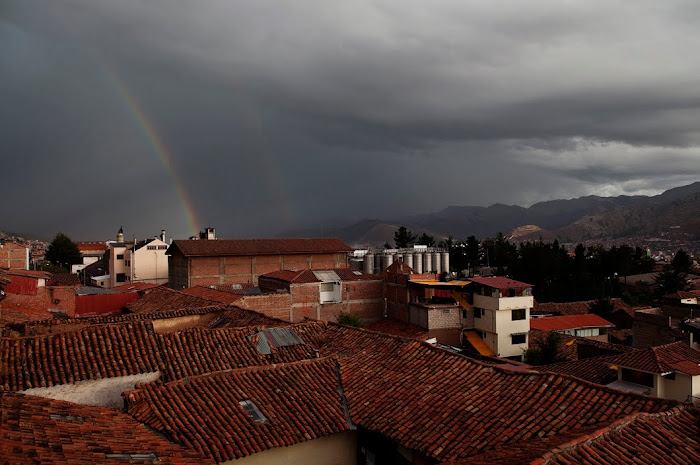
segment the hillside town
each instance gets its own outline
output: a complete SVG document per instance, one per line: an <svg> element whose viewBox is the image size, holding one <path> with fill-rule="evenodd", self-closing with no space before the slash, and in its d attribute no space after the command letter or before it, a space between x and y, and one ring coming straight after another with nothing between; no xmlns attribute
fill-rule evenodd
<svg viewBox="0 0 700 465"><path fill-rule="evenodd" d="M0 455L5 463L51 463L474 464L669 463L696 464L700 455L700 284L696 257L678 252L665 263L650 263L652 276L675 271L667 267L684 266L681 290L657 289L645 294L630 289L659 286L660 280L636 275L614 277L625 299L613 295L590 300L540 301L537 285L517 279L517 261L496 267L479 262L460 270L459 254L450 243L420 245L405 228L396 231L394 248L356 249L337 238L275 239L224 239L211 227L187 239L169 239L165 231L140 241L119 228L113 240L74 242L60 234L46 248L47 270L35 269L29 245L5 240L0 246ZM74 258L54 258L61 243ZM635 306L629 296L658 296Z"/></svg>

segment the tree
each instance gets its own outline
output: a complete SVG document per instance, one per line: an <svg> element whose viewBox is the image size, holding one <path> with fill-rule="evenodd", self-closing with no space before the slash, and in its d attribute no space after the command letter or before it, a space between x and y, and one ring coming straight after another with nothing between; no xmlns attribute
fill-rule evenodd
<svg viewBox="0 0 700 465"><path fill-rule="evenodd" d="M397 248L405 248L411 246L415 242L416 236L409 230L405 226L401 226L394 234L394 241Z"/></svg>
<svg viewBox="0 0 700 465"><path fill-rule="evenodd" d="M690 273L692 268L692 260L688 253L681 249L679 249L672 260L671 265L671 269L679 272L686 273Z"/></svg>
<svg viewBox="0 0 700 465"><path fill-rule="evenodd" d="M434 247L436 243L434 237L429 235L428 234L424 232L420 237L417 242L422 245L425 245L429 247Z"/></svg>
<svg viewBox="0 0 700 465"><path fill-rule="evenodd" d="M687 274L673 269L668 269L658 273L655 279L657 297L661 297L665 295L687 290L689 286L687 279Z"/></svg>
<svg viewBox="0 0 700 465"><path fill-rule="evenodd" d="M603 318L608 319L614 310L614 306L612 302L609 298L602 298L596 300L589 305L589 311Z"/></svg>
<svg viewBox="0 0 700 465"><path fill-rule="evenodd" d="M69 270L71 265L81 263L82 259L81 254L76 244L66 235L62 233L58 233L48 247L45 255L45 259L56 266Z"/></svg>
<svg viewBox="0 0 700 465"><path fill-rule="evenodd" d="M559 333L553 331L547 333L544 337L533 340L533 346L525 351L525 357L528 364L535 365L547 365L561 361L558 352L559 345L561 338Z"/></svg>
<svg viewBox="0 0 700 465"><path fill-rule="evenodd" d="M336 318L338 323L350 326L357 327L362 326L362 320L358 313L348 313L340 311Z"/></svg>

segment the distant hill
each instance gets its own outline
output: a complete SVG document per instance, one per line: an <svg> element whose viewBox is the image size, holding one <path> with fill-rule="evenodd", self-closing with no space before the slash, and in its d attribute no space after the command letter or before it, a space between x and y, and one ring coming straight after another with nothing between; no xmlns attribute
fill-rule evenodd
<svg viewBox="0 0 700 465"><path fill-rule="evenodd" d="M381 246L384 242L393 240L393 233L399 226L404 225L417 234L425 232L439 239L449 236L462 240L471 235L481 238L493 236L499 232L515 234L514 241L558 238L561 242L573 242L588 239L630 236L650 233L676 226L685 231L700 236L700 181L693 184L672 189L654 197L640 196L628 196L608 197L589 196L568 200L556 200L537 203L528 208L513 205L495 204L488 207L462 206L450 206L438 212L390 220L366 219L349 225L324 229L322 235L339 237L350 244ZM309 230L284 233L292 237L321 235L321 231Z"/></svg>

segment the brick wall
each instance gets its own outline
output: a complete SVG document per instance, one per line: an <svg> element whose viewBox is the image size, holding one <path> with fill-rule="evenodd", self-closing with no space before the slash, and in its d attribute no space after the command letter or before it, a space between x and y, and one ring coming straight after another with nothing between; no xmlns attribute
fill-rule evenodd
<svg viewBox="0 0 700 465"><path fill-rule="evenodd" d="M329 321L337 321L337 316L341 312L358 314L364 322L371 322L381 319L384 314L384 283L380 280L372 281L341 281L341 287L342 301L337 303L320 303L320 283L291 284L290 289L292 296L292 321L301 321L306 318L317 319Z"/></svg>
<svg viewBox="0 0 700 465"><path fill-rule="evenodd" d="M200 285L204 286L224 284L249 283L257 285L259 276L265 274L286 269L315 269L313 270L340 268L348 267L346 254L300 254L298 255L270 255L248 256L200 257L189 257L189 264L187 286ZM184 268L181 266L172 272L169 267L169 279L173 288L180 289L183 284L182 273ZM169 263L178 266L175 256L171 256Z"/></svg>
<svg viewBox="0 0 700 465"><path fill-rule="evenodd" d="M0 267L15 269L27 269L27 248L19 244L12 242L7 242L0 245Z"/></svg>
<svg viewBox="0 0 700 465"><path fill-rule="evenodd" d="M35 319L51 318L54 314L48 311L49 309L60 310L64 312L70 317L74 317L76 303L75 288L71 286L58 286L56 287L39 287L35 295L7 294L5 299L0 302L0 309L7 309L24 314Z"/></svg>
<svg viewBox="0 0 700 465"><path fill-rule="evenodd" d="M292 296L288 293L282 293L278 294L269 294L245 296L235 302L235 306L259 312L271 317L287 321L293 321L291 312L292 304Z"/></svg>

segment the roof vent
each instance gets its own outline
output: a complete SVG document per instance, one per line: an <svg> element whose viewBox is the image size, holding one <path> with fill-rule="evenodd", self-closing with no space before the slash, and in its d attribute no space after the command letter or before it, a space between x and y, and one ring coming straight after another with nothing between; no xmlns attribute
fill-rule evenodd
<svg viewBox="0 0 700 465"><path fill-rule="evenodd" d="M239 401L239 403L246 413L252 417L254 421L261 422L266 422L267 419L254 402L249 399Z"/></svg>

